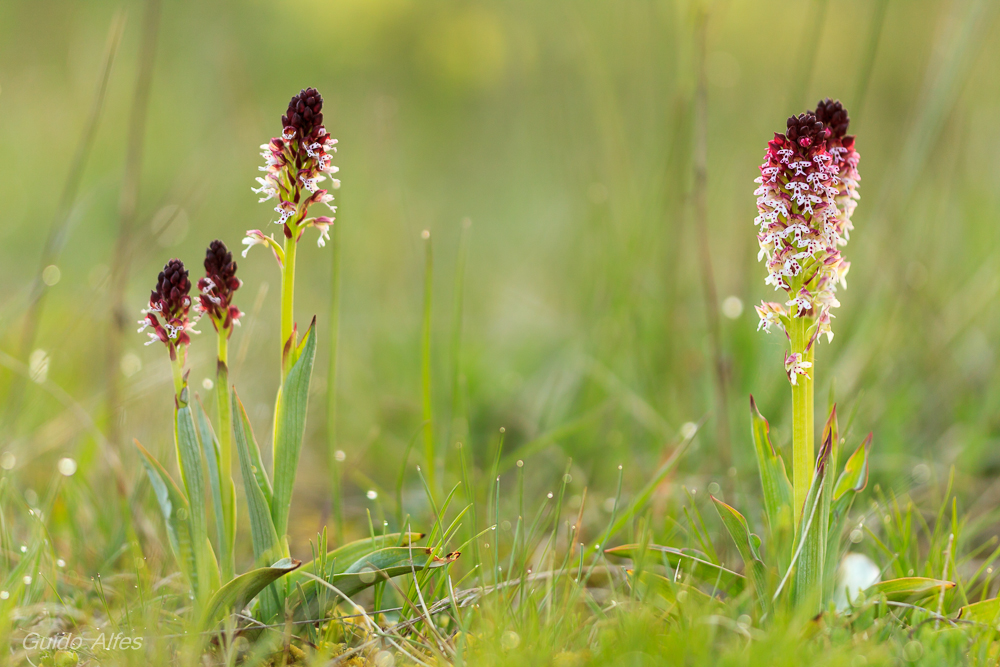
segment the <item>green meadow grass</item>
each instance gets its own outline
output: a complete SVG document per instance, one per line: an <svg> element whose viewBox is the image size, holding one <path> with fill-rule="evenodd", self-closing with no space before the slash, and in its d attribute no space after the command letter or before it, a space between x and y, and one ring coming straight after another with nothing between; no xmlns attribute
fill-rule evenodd
<svg viewBox="0 0 1000 667"><path fill-rule="evenodd" d="M22 643L29 633L143 637L143 649L79 650L83 664L204 664L721 665L997 664L1000 652L991 619L971 621L959 608L996 595L1000 296L1000 69L999 11L993 0L514 2L291 0L285 3L130 0L86 3L8 1L0 5L0 136L7 157L0 181L0 397L0 661L27 665ZM319 340L305 435L288 528L291 556L307 562L330 547L405 529L429 534L417 544L462 555L448 566L378 582L348 602L317 581L327 608L310 622L256 627L245 617L228 618L221 649L200 633L133 438L144 444L176 477L171 430L171 372L162 350L131 330L160 266L175 255L195 266L214 237L236 249L246 228L265 228L269 213L249 191L259 163L257 146L273 136L288 96L311 84L323 92L343 181L332 247L300 246L296 318L303 328L315 313ZM753 182L766 142L787 117L828 96L843 99L859 140L862 198L846 255L853 265L835 322L836 338L818 352L817 410L835 401L849 448L873 430L870 479L846 522L850 550L871 556L885 579L918 576L956 582L921 598L864 600L852 611L819 617L780 607L764 619L748 591L673 565L649 544L694 549L739 574L743 564L708 495L740 508L757 534L766 530L747 407L750 392L770 422L773 441L790 461L791 405L779 336L757 333L753 304L772 297L755 257ZM261 443L270 436L277 367L279 275L263 248L239 259L244 320L230 342L230 376ZM191 387L214 415L215 337L206 320L190 351ZM253 565L249 539L237 542L237 572ZM634 560L607 556L602 548L638 543ZM242 484L237 482L240 536L250 535Z"/></svg>

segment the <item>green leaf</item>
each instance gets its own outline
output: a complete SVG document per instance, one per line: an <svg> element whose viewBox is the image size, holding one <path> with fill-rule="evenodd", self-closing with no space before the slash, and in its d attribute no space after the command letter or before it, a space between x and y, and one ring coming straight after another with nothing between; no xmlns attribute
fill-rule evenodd
<svg viewBox="0 0 1000 667"><path fill-rule="evenodd" d="M306 334L301 353L285 379L278 396L276 408L273 452L274 472L274 490L271 502L271 515L277 535L281 538L286 533L292 493L305 427L309 387L316 348L315 317Z"/></svg>
<svg viewBox="0 0 1000 667"><path fill-rule="evenodd" d="M331 576L320 577L313 573L305 572L301 575L313 586L302 585L305 609L300 609L301 614L318 611L310 608L316 599L317 587L322 585L317 580L326 581L346 596L350 597L369 587L386 579L430 569L435 569L451 564L460 556L460 552L454 552L442 557L433 556L428 549L421 547L388 547L365 555L345 569Z"/></svg>
<svg viewBox="0 0 1000 667"><path fill-rule="evenodd" d="M188 503L182 492L159 462L137 441L133 442L139 451L150 482L166 524L167 534L171 549L178 564L194 590L197 586L196 562L193 546Z"/></svg>
<svg viewBox="0 0 1000 667"><path fill-rule="evenodd" d="M643 545L635 544L627 544L603 550L605 554L610 556L631 558L635 560L643 550L655 552L664 554L671 567L675 568L682 567L685 576L691 575L711 584L718 580L721 588L730 589L735 585L741 585L745 583L745 577L736 572L711 562L705 558L703 553L690 549L682 549L654 544Z"/></svg>
<svg viewBox="0 0 1000 667"><path fill-rule="evenodd" d="M232 391L233 405L235 416L233 421L235 441L246 495L251 528L252 542L255 560L259 563L273 561L279 554L279 541L272 520L269 506L254 469L252 451L257 449L256 441L245 409L234 387Z"/></svg>
<svg viewBox="0 0 1000 667"><path fill-rule="evenodd" d="M207 465L210 488L212 495L213 512L216 525L217 542L220 550L220 555L225 559L226 548L228 543L226 537L226 522L224 517L222 495L222 481L220 477L218 443L201 401L197 400L198 407L194 412L203 453Z"/></svg>
<svg viewBox="0 0 1000 667"><path fill-rule="evenodd" d="M768 592L766 577L767 573L765 564L759 555L760 537L750 532L748 524L742 514L727 504L711 496L722 521L733 539L744 562L744 569L753 584L758 601L765 613L770 609L770 599Z"/></svg>
<svg viewBox="0 0 1000 667"><path fill-rule="evenodd" d="M992 598L967 605L960 608L957 614L958 618L981 623L993 625L1000 621L1000 598Z"/></svg>
<svg viewBox="0 0 1000 667"><path fill-rule="evenodd" d="M195 588L197 596L203 601L212 593L211 582L219 579L218 566L214 556L208 536L205 509L207 504L204 485L205 470L200 443L195 428L193 415L189 405L176 409L175 434L175 441L182 482L186 493L190 515L191 537L194 548L198 584Z"/></svg>
<svg viewBox="0 0 1000 667"><path fill-rule="evenodd" d="M792 486L788 478L782 458L772 445L769 436L769 424L759 411L751 394L750 400L752 433L764 497L764 501L769 527L773 534L783 528L791 526L793 514L792 510L793 496Z"/></svg>
<svg viewBox="0 0 1000 667"><path fill-rule="evenodd" d="M369 553L388 547L407 546L423 538L425 533L411 532L407 533L392 533L356 540L341 546L328 552L323 560L330 566L336 568L338 564L343 567L354 563ZM317 561L310 561L302 566L291 578L293 585L301 574L308 573L318 574L323 577L323 572L316 572Z"/></svg>
<svg viewBox="0 0 1000 667"><path fill-rule="evenodd" d="M228 583L215 593L207 605L203 616L202 627L208 628L214 626L224 615L234 608L238 610L242 609L263 590L272 583L288 573L293 571L301 565L301 561L284 558L270 566L256 569L239 576Z"/></svg>
<svg viewBox="0 0 1000 667"><path fill-rule="evenodd" d="M417 547L388 547L366 555L354 563L343 572L335 575L331 583L348 597L387 577L394 577L413 572L442 567L453 562L460 556L459 552L450 553L443 557L432 556L429 549Z"/></svg>
<svg viewBox="0 0 1000 667"><path fill-rule="evenodd" d="M866 598L871 599L883 595L888 599L894 601L903 601L928 597L939 594L942 589L947 590L955 586L955 582L923 577L904 577L881 582L868 588L863 591Z"/></svg>
<svg viewBox="0 0 1000 667"><path fill-rule="evenodd" d="M832 440L831 433L827 430L827 435L821 448L811 484L804 505L800 526L797 527L796 537L797 549L791 565L795 570L793 597L797 602L804 603L808 600L818 608L822 599L829 518L829 506L824 510L824 490L830 483Z"/></svg>
<svg viewBox="0 0 1000 667"><path fill-rule="evenodd" d="M867 484L869 468L868 463L868 454L872 440L872 432L867 437L846 462L844 470L838 479L833 494L833 500L838 501L849 491L859 492L864 489Z"/></svg>
<svg viewBox="0 0 1000 667"><path fill-rule="evenodd" d="M253 452L259 450L245 409L234 386L232 392L234 441L236 445L245 492L251 529L251 538L255 561L259 564L273 561L281 555L281 547L272 520L268 502L260 482L259 469L255 469ZM261 599L261 616L267 621L277 617L282 612L284 605L284 591L277 586L270 586ZM256 458L259 465L259 452Z"/></svg>

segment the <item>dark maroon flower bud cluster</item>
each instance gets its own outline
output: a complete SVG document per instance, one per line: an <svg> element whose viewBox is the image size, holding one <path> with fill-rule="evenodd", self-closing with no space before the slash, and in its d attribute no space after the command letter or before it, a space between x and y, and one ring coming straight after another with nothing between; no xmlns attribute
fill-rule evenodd
<svg viewBox="0 0 1000 667"><path fill-rule="evenodd" d="M815 113L816 118L830 129L833 137L838 139L843 138L847 131L850 120L847 112L839 100L833 100L826 98L818 103Z"/></svg>
<svg viewBox="0 0 1000 667"><path fill-rule="evenodd" d="M313 136L313 131L323 125L323 116L322 111L323 99L316 89L309 87L291 98L285 115L282 116L282 123L284 128L293 127L301 138L309 138Z"/></svg>
<svg viewBox="0 0 1000 667"><path fill-rule="evenodd" d="M155 288L151 293L148 309L143 310L144 318L138 322L143 326L137 331L142 332L148 327L153 329L147 346L158 340L166 344L170 348L172 359L175 355L175 347L182 345L188 345L190 341L189 333L193 326L189 319L189 311L192 301L189 295L191 285L189 274L181 260L172 258L160 273Z"/></svg>
<svg viewBox="0 0 1000 667"><path fill-rule="evenodd" d="M232 254L221 240L214 240L207 249L204 262L205 276L198 281L198 288L200 292L198 308L203 313L209 315L216 330L220 332L225 331L231 336L233 324L238 324L239 318L242 314L237 306L232 305L233 294L243 283L236 276L237 264L233 259Z"/></svg>
<svg viewBox="0 0 1000 667"><path fill-rule="evenodd" d="M830 133L825 124L821 121L810 111L796 116L788 117L786 124L787 128L785 135L787 139L797 144L803 148L807 148L826 139Z"/></svg>

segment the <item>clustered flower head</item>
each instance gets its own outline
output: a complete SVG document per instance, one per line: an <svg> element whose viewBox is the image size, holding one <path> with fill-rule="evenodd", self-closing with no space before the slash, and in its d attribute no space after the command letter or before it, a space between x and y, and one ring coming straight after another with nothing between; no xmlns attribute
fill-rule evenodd
<svg viewBox="0 0 1000 667"><path fill-rule="evenodd" d="M227 337L232 335L233 325L238 325L241 312L232 302L234 292L242 285L242 281L236 277L237 263L233 261L232 254L221 240L214 240L208 248L204 262L205 276L198 281L199 297L196 307L201 313L209 316L217 332L225 332Z"/></svg>
<svg viewBox="0 0 1000 667"><path fill-rule="evenodd" d="M340 170L331 164L332 154L336 152L337 140L330 136L323 125L322 96L313 88L307 88L291 98L286 112L282 117L282 134L261 147L265 165L259 168L266 174L256 179L261 187L251 189L260 195L260 202L276 200L275 211L279 217L273 223L282 225L284 236L297 242L306 227L314 227L321 233L317 244L322 247L329 238L329 227L334 221L333 217L325 216L307 217L311 204L323 203L336 213L336 207L332 205L333 196L319 185L329 177L333 189L339 188L340 182L332 176ZM255 234L249 234L242 242L247 245L244 256L253 245L275 243L257 229Z"/></svg>
<svg viewBox="0 0 1000 667"><path fill-rule="evenodd" d="M176 351L179 346L191 344L189 333L199 333L193 329L194 325L189 318L189 311L192 301L189 295L191 285L189 274L181 260L171 258L159 275L155 289L151 292L148 308L142 311L144 318L138 321L142 325L138 330L141 334L147 327L154 330L148 334L151 340L145 344L151 345L158 340L167 345L172 359L177 359Z"/></svg>
<svg viewBox="0 0 1000 667"><path fill-rule="evenodd" d="M827 99L820 102L815 110L788 118L785 134L776 133L771 141L757 180L757 189L759 260L766 260L768 274L765 283L785 292L788 298L785 302L763 302L757 309L761 328L779 327L786 331L793 318L809 318L811 337L807 349L824 334L832 340L831 309L840 305L836 297L837 286L845 287L849 264L841 255L840 248L847 244L852 227L851 218L858 199L858 154L854 149L854 137L846 134L850 119L840 102ZM807 363L793 354L786 361L786 369L793 384L797 375L806 375Z"/></svg>

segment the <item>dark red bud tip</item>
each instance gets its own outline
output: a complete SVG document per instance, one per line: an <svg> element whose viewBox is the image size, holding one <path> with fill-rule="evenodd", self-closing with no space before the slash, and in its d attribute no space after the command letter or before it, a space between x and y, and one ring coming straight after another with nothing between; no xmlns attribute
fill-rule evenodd
<svg viewBox="0 0 1000 667"><path fill-rule="evenodd" d="M817 119L825 124L829 129L831 136L836 138L840 138L844 136L848 129L850 120L847 111L839 100L833 100L826 98L818 103L814 114Z"/></svg>
<svg viewBox="0 0 1000 667"><path fill-rule="evenodd" d="M308 137L322 125L323 119L322 111L323 99L316 89L310 88L299 91L301 92L291 98L286 113L282 118L283 127L294 127L299 137L304 138Z"/></svg>

